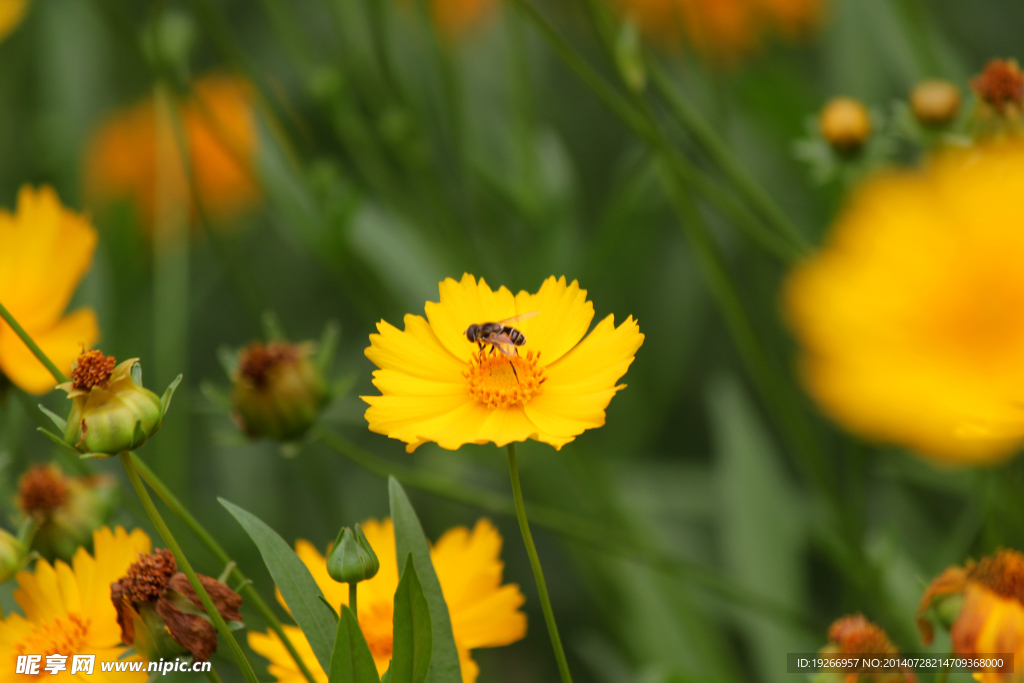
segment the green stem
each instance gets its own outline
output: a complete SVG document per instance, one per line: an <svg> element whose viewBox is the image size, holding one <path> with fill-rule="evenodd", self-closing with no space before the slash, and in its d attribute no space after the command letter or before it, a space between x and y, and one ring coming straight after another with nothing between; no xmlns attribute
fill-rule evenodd
<svg viewBox="0 0 1024 683"><path fill-rule="evenodd" d="M348 584L349 586L349 607L358 620L357 601L357 590L358 582L352 582Z"/></svg>
<svg viewBox="0 0 1024 683"><path fill-rule="evenodd" d="M573 683L557 627L541 565L532 536L523 500L514 443L508 443L507 450L509 469L518 521L535 579L547 627L558 666L562 683Z"/></svg>
<svg viewBox="0 0 1024 683"><path fill-rule="evenodd" d="M23 341L33 354L46 368L58 383L63 383L69 380L46 355L15 319L9 311L0 302L0 317L12 328L19 338Z"/></svg>
<svg viewBox="0 0 1024 683"><path fill-rule="evenodd" d="M248 603L252 605L271 629L275 632L309 683L316 683L314 676L285 633L281 622L271 608L262 598L242 571L232 561L229 555L203 526L181 503L167 487L141 459L134 452L131 456L133 464L147 484L152 488L174 514L181 520L218 561L226 566L232 565L231 577L241 585L238 591Z"/></svg>
<svg viewBox="0 0 1024 683"><path fill-rule="evenodd" d="M531 502L531 517L534 524L574 541L582 543L601 551L641 562L667 575L683 579L741 607L810 634L819 634L824 626L808 616L779 603L756 594L724 577L721 573L709 570L636 541L605 526L541 503ZM516 516L515 501L498 494L478 490L413 468L392 463L361 448L333 432L320 430L316 436L322 443L362 468L384 479L393 476L404 485L427 492L439 497L495 514Z"/></svg>
<svg viewBox="0 0 1024 683"><path fill-rule="evenodd" d="M149 517L163 540L173 553L178 565L197 594L204 608L216 629L226 642L238 666L249 683L259 683L252 667L235 638L187 559L169 528L166 524L145 487L133 462L130 452L126 451L121 454L121 460L130 481L141 501Z"/></svg>

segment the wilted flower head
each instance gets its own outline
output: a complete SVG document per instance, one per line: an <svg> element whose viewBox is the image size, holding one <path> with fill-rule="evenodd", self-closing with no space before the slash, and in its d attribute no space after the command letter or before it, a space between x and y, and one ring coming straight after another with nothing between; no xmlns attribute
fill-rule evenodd
<svg viewBox="0 0 1024 683"><path fill-rule="evenodd" d="M217 633L203 611L202 602L184 574L179 572L173 554L167 549L159 549L150 554L141 555L118 580L110 584L110 598L115 609L123 643L136 645L151 660L161 657L172 657L187 651L198 661L207 661L217 647ZM228 622L241 622L240 607L243 599L224 583L200 574L199 580L223 618Z"/></svg>
<svg viewBox="0 0 1024 683"><path fill-rule="evenodd" d="M1024 268L1024 205L1014 199L1024 191L1024 146L1002 145L944 154L918 171L892 172L875 177L855 192L822 250L791 273L785 291L789 321L803 349L800 368L807 387L824 411L848 429L873 439L899 444L946 463L985 463L1010 455L1024 439Z"/></svg>
<svg viewBox="0 0 1024 683"><path fill-rule="evenodd" d="M1015 661L1020 662L1024 656L1024 555L1014 550L1000 550L994 555L982 558L979 562L969 562L963 567L950 567L931 583L922 598L918 612L918 623L924 644L929 644L933 637L933 621L950 630L954 652L963 655L985 655L995 653L1012 653ZM1007 671L990 671L974 674L979 683L999 683L1010 680L1012 676Z"/></svg>
<svg viewBox="0 0 1024 683"><path fill-rule="evenodd" d="M59 386L73 402L63 440L73 448L97 457L110 456L139 448L161 427L164 414L177 380L168 390L163 399L142 386L141 364L137 358L127 360L118 365L113 357L105 356L97 350L82 354L74 364L71 381Z"/></svg>
<svg viewBox="0 0 1024 683"><path fill-rule="evenodd" d="M215 218L228 219L259 202L261 194L254 176L258 141L252 86L240 78L211 74L192 83L192 95L177 109L200 202ZM156 210L158 167L162 178L175 186L175 196L191 197L191 187L172 121L150 98L116 114L106 121L94 136L88 153L85 180L87 194L100 203L126 198L132 200L144 224L151 227Z"/></svg>
<svg viewBox="0 0 1024 683"><path fill-rule="evenodd" d="M251 437L291 440L302 436L314 422L329 398L329 392L325 380L311 358L313 348L312 344L293 344L286 342L254 342L242 351L234 378L232 394L233 415L240 429Z"/></svg>
<svg viewBox="0 0 1024 683"><path fill-rule="evenodd" d="M32 548L48 559L70 559L81 545L87 544L95 531L106 523L113 509L116 498L116 481L111 475L68 476L55 464L32 467L23 474L19 482L17 506L23 516L33 523Z"/></svg>
<svg viewBox="0 0 1024 683"><path fill-rule="evenodd" d="M17 213L12 214L0 208L0 301L58 368L67 373L82 348L92 345L99 336L95 313L86 307L65 316L64 312L79 282L90 267L98 236L88 219L63 207L55 192L49 186L36 189L24 185L18 193ZM57 381L6 323L0 319L0 372L23 390L41 395L52 389Z"/></svg>
<svg viewBox="0 0 1024 683"><path fill-rule="evenodd" d="M448 606L455 643L459 654L463 683L475 683L479 671L470 650L507 645L522 639L526 633L526 616L519 610L524 599L517 585L502 584L503 563L500 558L502 538L488 520L480 520L472 530L461 526L447 531L431 549L431 559ZM358 585L358 621L380 674L387 671L392 655L394 595L399 581L393 526L390 520L369 520L360 525L379 559L380 572ZM348 605L349 587L331 578L323 555L310 543L300 540L295 550L313 576L328 602L339 612L341 605ZM263 634L249 632L250 647L271 661L270 673L281 683L298 680L302 674L274 632ZM285 632L310 670L320 681L326 678L304 634L296 627L284 626Z"/></svg>
<svg viewBox="0 0 1024 683"><path fill-rule="evenodd" d="M828 631L829 642L820 652L826 655L896 655L898 650L881 627L869 621L861 613L840 618L833 622ZM910 669L899 671L879 671L854 667L844 669L823 669L823 674L815 679L819 683L830 683L833 679L838 683L917 683L916 674Z"/></svg>
<svg viewBox="0 0 1024 683"><path fill-rule="evenodd" d="M732 60L758 47L766 35L774 32L793 37L820 21L825 4L823 0L615 0L625 16L636 23L644 33L663 44L672 45L685 38L704 54L720 60Z"/></svg>

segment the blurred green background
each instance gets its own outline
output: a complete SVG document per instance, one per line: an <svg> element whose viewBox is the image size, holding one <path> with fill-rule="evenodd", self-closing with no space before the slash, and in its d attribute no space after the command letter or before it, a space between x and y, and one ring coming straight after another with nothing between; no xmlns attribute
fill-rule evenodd
<svg viewBox="0 0 1024 683"><path fill-rule="evenodd" d="M1024 541L1020 512L1005 513L1023 476L1019 465L970 474L938 471L903 453L856 444L816 416L866 568L845 559L834 527L795 466L749 378L658 180L649 152L564 65L511 5L456 42L444 42L412 6L386 0L132 2L109 0L35 0L24 22L0 46L0 205L11 208L21 184L52 184L67 207L83 210L83 160L93 131L111 112L152 95L158 78L185 84L189 76L229 70L253 80L260 94L258 174L265 196L262 205L225 225L193 231L187 250L157 257L139 222L126 207L93 213L101 237L94 264L72 303L97 309L106 354L142 357L148 386L161 388L180 371L186 375L163 433L140 453L213 532L268 599L273 589L255 548L215 500L221 496L257 514L288 540L305 538L325 547L342 525L387 514L386 483L319 444L285 451L275 444L242 442L227 415L199 389L204 382L227 388L217 348L241 346L260 335L259 314L272 309L292 340L317 339L327 321L339 321L343 334L334 372L355 376L355 389L331 406L323 422L376 454L500 496L508 496L506 462L494 446L468 446L453 454L430 444L407 456L401 444L368 432L358 394L375 393L363 351L378 319L395 323L437 297L437 281L469 272L510 289L535 291L549 274L579 280L600 317L635 315L646 338L602 429L586 433L559 452L530 441L519 450L527 500L575 514L608 531L609 547L572 541L538 527L535 532L576 681L785 681L785 653L818 649L832 619L857 610L884 625L903 650L920 651L912 620L924 582L965 555ZM883 112L925 76L942 76L962 85L992 56L1016 57L1024 46L1024 4L1011 0L834 0L821 27L795 43L772 42L729 68L710 64L683 48L659 54L681 90L812 242L818 242L842 202L842 188L815 185L791 151L810 117L834 94L855 95ZM702 204L771 360L791 375L794 352L779 314L778 288L785 269L743 240L730 223ZM492 517L505 538L506 581L519 583L528 599L529 637L513 646L475 653L483 681L554 681L557 675L521 538L511 517ZM55 457L24 397L12 390L0 405L1 499L9 507L20 472ZM577 2L537 0L536 7L603 73L612 73ZM430 537L484 513L409 489ZM171 524L199 572L221 572L201 545L173 520ZM377 2L387 16L388 69L382 68L371 26ZM152 529L127 486L117 522ZM611 540L624 535L653 552L622 554ZM164 55L143 48L162 30L174 34ZM224 680L241 679L222 651L214 662ZM799 616L757 608L750 595L766 598ZM117 460L98 462L98 469L124 477ZM691 153L693 144L669 126L682 150ZM13 606L8 583L0 595L5 611ZM45 402L61 413L64 399L50 395ZM253 655L261 679L269 680L262 660Z"/></svg>

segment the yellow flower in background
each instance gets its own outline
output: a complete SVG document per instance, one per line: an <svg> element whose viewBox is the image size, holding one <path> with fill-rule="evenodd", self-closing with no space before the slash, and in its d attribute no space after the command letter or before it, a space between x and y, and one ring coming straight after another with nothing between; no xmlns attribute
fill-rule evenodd
<svg viewBox="0 0 1024 683"><path fill-rule="evenodd" d="M252 87L248 82L232 76L212 75L195 80L190 98L182 104L178 112L200 201L215 219L227 220L258 203L262 197L254 177L258 140ZM165 163L160 170L176 188L175 196L191 196L189 181L170 117L162 114L151 97L108 118L95 134L88 151L85 175L86 194L99 203L130 198L146 226L152 226L156 209L160 139L168 141L170 164Z"/></svg>
<svg viewBox="0 0 1024 683"><path fill-rule="evenodd" d="M113 531L105 527L94 532L94 556L81 547L69 565L61 560L52 565L44 560L37 560L34 572L20 572L17 577L20 588L13 593L25 616L13 614L0 621L0 664L8 676L15 671L17 656L25 654L43 654L39 676L16 676L23 680L72 681L80 679L82 674L71 675L71 654L95 654L96 662L91 679L101 681L145 681L149 674L125 672L103 673L98 662L118 660L129 649L121 645L121 631L110 595L110 584L119 579L140 554L150 552L150 539L140 529L129 533L119 526ZM67 669L55 675L45 672L46 654L68 655ZM127 660L139 660L138 655L130 655Z"/></svg>
<svg viewBox="0 0 1024 683"><path fill-rule="evenodd" d="M933 639L933 629L929 614L949 628L954 653L959 655L983 657L995 653L1011 653L1018 663L1024 655L1024 555L1014 550L1001 550L976 562L970 561L963 567L949 567L929 585L919 605L918 622L924 644L929 645ZM1013 675L1011 670L976 672L973 677L980 683L998 683L1021 679L1020 673Z"/></svg>
<svg viewBox="0 0 1024 683"><path fill-rule="evenodd" d="M0 0L0 41L2 41L21 23L28 8L29 0Z"/></svg>
<svg viewBox="0 0 1024 683"><path fill-rule="evenodd" d="M459 651L463 683L473 683L480 672L469 651L479 648L504 646L522 639L526 632L526 617L519 609L525 600L517 585L502 584L501 537L490 521L481 518L472 531L462 526L448 530L431 549L431 558L449 610L456 647ZM393 598L399 582L393 526L389 518L381 522L369 520L361 526L381 565L376 576L359 584L358 609L359 624L381 675L388 669L392 651ZM262 634L249 632L249 646L271 662L269 672L281 683L298 683L305 679L278 637L272 631ZM337 608L348 603L348 586L333 580L327 572L325 557L309 542L301 540L296 543L296 552L306 565L329 603ZM302 631L298 627L284 626L285 633L318 681L326 683L327 679Z"/></svg>
<svg viewBox="0 0 1024 683"><path fill-rule="evenodd" d="M719 59L733 59L758 47L766 34L774 32L793 37L819 22L824 8L824 0L616 0L621 10L649 37L666 45L674 45L685 38L704 54Z"/></svg>
<svg viewBox="0 0 1024 683"><path fill-rule="evenodd" d="M536 295L523 291L514 296L505 286L493 292L483 280L465 274L460 282L449 278L439 284L440 303L427 302L426 317L406 314L402 331L382 320L365 353L380 369L374 372L374 384L383 395L362 397L370 405L365 414L370 430L406 442L409 453L428 441L452 451L467 443L504 445L532 438L560 448L583 432L604 425L605 410L616 392L626 386L615 384L626 372L644 338L631 316L616 328L612 314L604 319L585 337L594 315L593 306L575 280L567 286L565 278L547 278ZM481 350L465 336L469 325L495 322L534 311L537 315L514 326L527 337L514 359L487 347Z"/></svg>
<svg viewBox="0 0 1024 683"><path fill-rule="evenodd" d="M1003 146L950 153L933 161L923 171L887 173L870 181L854 195L822 251L792 273L785 289L788 318L803 348L801 367L806 386L825 412L849 430L875 440L899 444L946 463L986 463L1011 454L1024 438L1024 247L1024 208L1018 200L1024 190L1024 146Z"/></svg>
<svg viewBox="0 0 1024 683"><path fill-rule="evenodd" d="M496 0L432 0L430 7L432 19L444 35L450 38L455 38L465 34L470 29L480 24L495 12L497 4Z"/></svg>
<svg viewBox="0 0 1024 683"><path fill-rule="evenodd" d="M37 189L24 185L19 192L16 214L0 209L0 301L53 362L66 374L70 373L72 363L85 347L91 346L99 336L96 316L91 309L81 308L66 316L65 311L78 284L90 267L98 236L88 219L63 207L53 189L45 186ZM52 389L57 382L9 326L0 319L0 373L27 392L41 395Z"/></svg>

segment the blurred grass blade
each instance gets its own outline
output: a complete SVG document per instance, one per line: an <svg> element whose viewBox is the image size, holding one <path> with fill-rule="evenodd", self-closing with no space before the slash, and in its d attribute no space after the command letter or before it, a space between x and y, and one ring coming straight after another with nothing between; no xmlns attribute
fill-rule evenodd
<svg viewBox="0 0 1024 683"><path fill-rule="evenodd" d="M356 617L347 605L343 605L341 618L339 620L330 669L329 683L379 683L375 662L360 628ZM398 614L396 602L396 620Z"/></svg>
<svg viewBox="0 0 1024 683"><path fill-rule="evenodd" d="M448 607L441 590L430 556L430 548L417 516L401 484L393 477L388 477L390 509L394 525L397 557L404 557L411 554L430 612L432 624L432 663L427 680L431 683L448 683L462 680L460 662L454 640Z"/></svg>
<svg viewBox="0 0 1024 683"><path fill-rule="evenodd" d="M289 545L270 527L250 513L222 498L218 498L219 502L231 513L258 547L272 578L279 589L293 617L306 636L312 649L324 671L331 671L331 655L336 634L336 624L335 617L321 600L324 596L306 566Z"/></svg>
<svg viewBox="0 0 1024 683"><path fill-rule="evenodd" d="M409 552L394 599L393 634L393 658L391 664L391 679L396 683L422 683L426 680L431 661L432 641L431 612L417 574L412 554Z"/></svg>

